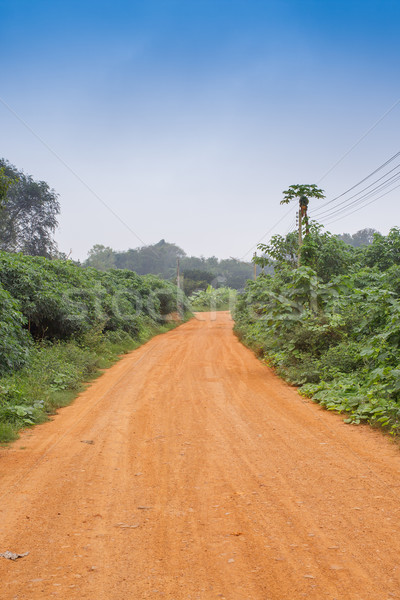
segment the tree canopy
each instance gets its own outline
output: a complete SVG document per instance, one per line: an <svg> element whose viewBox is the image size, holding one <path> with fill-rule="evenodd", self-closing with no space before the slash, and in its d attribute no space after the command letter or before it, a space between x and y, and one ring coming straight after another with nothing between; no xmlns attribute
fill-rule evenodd
<svg viewBox="0 0 400 600"><path fill-rule="evenodd" d="M3 192L3 208L0 212L0 249L12 252L20 252L32 255L50 257L57 250L53 235L58 224L57 217L60 211L58 196L54 190L44 181L35 181L32 176L28 175L21 171L4 159L0 159L0 204Z"/></svg>
<svg viewBox="0 0 400 600"><path fill-rule="evenodd" d="M355 247L359 247L369 245L373 243L374 235L379 233L376 229L370 228L365 228L360 230L353 234L345 233L337 235L338 238L346 243Z"/></svg>
<svg viewBox="0 0 400 600"><path fill-rule="evenodd" d="M227 286L237 289L243 288L247 280L253 276L253 267L251 263L232 258L220 260L214 256L208 258L192 256L187 256L183 249L175 244L167 242L163 239L155 244L125 251L117 251L99 244L95 245L90 251L84 266L97 268L104 271L113 268L119 268L128 269L142 275L150 273L172 280L176 277L177 259L180 258L180 269L183 276L183 283L185 292L190 295L193 291L205 289L210 282L214 287Z"/></svg>
<svg viewBox="0 0 400 600"><path fill-rule="evenodd" d="M9 177L5 174L5 171L4 167L0 167L0 211L6 206L7 200L7 195L10 185L15 181Z"/></svg>
<svg viewBox="0 0 400 600"><path fill-rule="evenodd" d="M314 198L321 199L325 198L324 191L316 186L315 184L296 184L291 186L283 192L283 199L281 200L281 204L288 204L291 200L296 199L307 198Z"/></svg>
<svg viewBox="0 0 400 600"><path fill-rule="evenodd" d="M309 234L305 237L300 251L301 255L301 264L312 268L323 281L327 281L334 276L344 273L354 259L354 249L334 235L329 232L323 231L323 227L312 220L310 224ZM269 244L259 244L258 248L262 253L260 257L255 257L254 261L261 266L271 266L277 271L289 268L294 270L297 266L297 257L299 249L298 237L296 232L291 232L285 236L277 235L273 236Z"/></svg>

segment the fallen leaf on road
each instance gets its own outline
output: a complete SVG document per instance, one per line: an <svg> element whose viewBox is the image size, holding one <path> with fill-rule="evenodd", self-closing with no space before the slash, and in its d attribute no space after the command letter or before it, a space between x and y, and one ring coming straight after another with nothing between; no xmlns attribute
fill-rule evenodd
<svg viewBox="0 0 400 600"><path fill-rule="evenodd" d="M0 553L0 556L10 560L16 560L19 558L21 558L26 556L30 553L28 552L26 552L21 554L15 553L8 551L7 551L3 553Z"/></svg>

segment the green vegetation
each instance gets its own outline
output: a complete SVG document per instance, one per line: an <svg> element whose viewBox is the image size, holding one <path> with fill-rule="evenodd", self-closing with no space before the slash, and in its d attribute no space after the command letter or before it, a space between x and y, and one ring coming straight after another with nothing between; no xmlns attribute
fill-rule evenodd
<svg viewBox="0 0 400 600"><path fill-rule="evenodd" d="M60 207L57 194L43 181L34 181L32 177L19 170L4 159L0 159L0 249L12 252L21 252L32 255L50 257L56 253L56 246L53 235L58 224L57 217L60 211Z"/></svg>
<svg viewBox="0 0 400 600"><path fill-rule="evenodd" d="M82 383L97 375L101 368L109 366L119 355L136 347L154 335L172 328L166 319L167 314L176 311L177 301L185 314L188 310L187 300L174 284L151 275L140 276L130 271L114 270L103 272L92 269L84 269L67 261L19 255L0 252L0 442L14 439L19 428L43 421L59 407L68 403L82 387Z"/></svg>
<svg viewBox="0 0 400 600"><path fill-rule="evenodd" d="M7 203L7 197L8 191L14 180L6 175L4 166L0 166L0 212L6 207Z"/></svg>
<svg viewBox="0 0 400 600"><path fill-rule="evenodd" d="M297 260L296 234L274 237L269 245L260 246L263 256L256 260L274 266L274 275L262 275L255 281L249 281L243 294L238 297L234 314L238 336L270 364L289 382L299 386L302 394L312 398L330 410L348 413L347 422L356 423L368 422L382 426L394 434L400 431L400 229L394 227L387 237L375 233L372 244L355 248L327 232L314 222L310 224L310 234L305 237L300 253L300 267L296 268Z"/></svg>
<svg viewBox="0 0 400 600"><path fill-rule="evenodd" d="M355 247L365 246L373 243L373 239L375 234L380 233L376 229L370 228L367 228L360 230L354 234L344 233L336 236L341 240Z"/></svg>
<svg viewBox="0 0 400 600"><path fill-rule="evenodd" d="M197 291L190 296L189 301L193 311L203 312L219 310L232 310L235 303L237 294L236 290L227 287L213 288L210 284L206 290Z"/></svg>
<svg viewBox="0 0 400 600"><path fill-rule="evenodd" d="M210 283L215 287L225 286L237 289L243 288L247 280L253 276L253 265L249 262L245 262L232 258L221 260L215 257L206 258L189 256L179 247L164 240L160 240L157 244L142 247L121 252L116 251L111 248L96 244L89 252L88 258L83 266L92 267L105 271L113 268L128 269L139 274L154 274L166 279L176 281L177 261L179 257L181 274L183 277L183 289L187 296L198 290L205 290Z"/></svg>

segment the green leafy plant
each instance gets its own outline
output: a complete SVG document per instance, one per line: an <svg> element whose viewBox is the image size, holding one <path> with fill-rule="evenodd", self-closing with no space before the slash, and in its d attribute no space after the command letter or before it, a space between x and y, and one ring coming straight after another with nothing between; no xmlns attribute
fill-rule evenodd
<svg viewBox="0 0 400 600"><path fill-rule="evenodd" d="M114 269L104 272L91 268L83 268L68 261L0 252L0 425L0 441L10 440L18 429L45 420L47 415L71 400L81 388L83 383L116 360L119 355L131 350L151 337L174 326L167 318L169 313L179 310L183 318L190 314L188 300L173 283L154 276L140 276L130 271Z"/></svg>
<svg viewBox="0 0 400 600"><path fill-rule="evenodd" d="M224 287L215 288L210 285L208 285L206 290L201 290L193 293L189 299L192 310L197 311L230 310L234 305L236 297L236 291L230 288Z"/></svg>
<svg viewBox="0 0 400 600"><path fill-rule="evenodd" d="M302 249L302 266L297 268L294 261L287 258L293 255L293 238L275 236L269 245L262 248L271 259L274 267L274 275L261 276L255 282L249 281L243 293L238 298L234 312L235 330L242 341L251 347L286 380L300 386L300 392L331 410L346 413L346 422L354 424L367 423L383 427L395 436L400 431L400 275L397 257L398 230L392 230L387 237L375 235L372 245L354 249L325 231L317 224L311 227Z"/></svg>

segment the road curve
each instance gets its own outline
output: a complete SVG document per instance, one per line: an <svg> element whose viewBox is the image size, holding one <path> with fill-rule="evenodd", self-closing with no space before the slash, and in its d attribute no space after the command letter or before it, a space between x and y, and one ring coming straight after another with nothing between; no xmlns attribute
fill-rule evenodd
<svg viewBox="0 0 400 600"><path fill-rule="evenodd" d="M13 446L0 450L0 553L8 550L29 555L14 562L0 557L0 600L40 600L56 597L69 600L141 600L146 598L176 600L335 600L388 600L400 597L400 449L374 429L344 425L342 419L301 398L294 389L280 380L234 337L229 313L204 314L166 334L157 337L119 361L50 422L25 432Z"/></svg>

